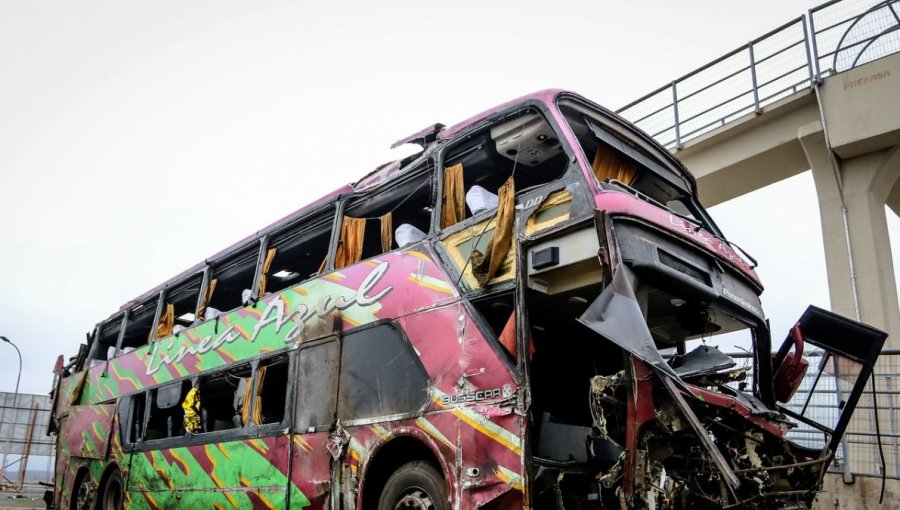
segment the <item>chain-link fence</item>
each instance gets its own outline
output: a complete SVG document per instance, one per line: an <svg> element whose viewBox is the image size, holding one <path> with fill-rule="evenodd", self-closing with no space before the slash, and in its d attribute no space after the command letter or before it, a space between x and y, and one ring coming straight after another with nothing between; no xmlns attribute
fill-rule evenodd
<svg viewBox="0 0 900 510"><path fill-rule="evenodd" d="M883 472L888 478L900 478L900 412L897 407L900 403L900 351L885 351L880 356L875 368L874 376L861 397L856 410L845 435L845 445L842 449L840 462L836 461L832 470L861 475L882 476ZM879 448L879 434L884 455L883 464ZM872 384L874 380L874 395Z"/></svg>
<svg viewBox="0 0 900 510"><path fill-rule="evenodd" d="M750 113L760 113L765 106L799 91L808 88L820 79L890 54L900 51L900 0L840 0L826 3L692 72L619 109L618 113L648 133L667 148L680 148L684 142L715 129Z"/></svg>

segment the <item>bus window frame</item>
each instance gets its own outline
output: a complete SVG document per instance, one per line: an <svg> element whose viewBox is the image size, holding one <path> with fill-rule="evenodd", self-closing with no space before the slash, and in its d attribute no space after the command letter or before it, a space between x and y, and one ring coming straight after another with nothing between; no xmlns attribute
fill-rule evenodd
<svg viewBox="0 0 900 510"><path fill-rule="evenodd" d="M145 448L148 449L163 449L182 445L183 440L192 437L186 433L178 436L150 439L146 439L151 412L158 400L158 390L162 388L167 388L171 386L180 385L183 392L185 382L190 383L191 387L194 387L194 381L195 377L187 377L172 381L168 381L162 384L155 386L147 391L144 420L142 428L142 439L140 443L144 445L149 445L153 448ZM181 407L182 397L181 401L173 407Z"/></svg>
<svg viewBox="0 0 900 510"><path fill-rule="evenodd" d="M499 359L509 368L517 385L521 385L521 376L517 358L520 347L518 339L518 311L520 307L518 294L516 290L517 285L496 285L497 289L493 288L486 292L475 294L468 298L461 301L476 327ZM475 306L474 301L485 300L505 294L512 295L513 307L512 314L516 316L516 339L517 353L515 357L501 345L499 335L494 333L492 328L483 315ZM519 275L516 275L513 280L517 280Z"/></svg>
<svg viewBox="0 0 900 510"><path fill-rule="evenodd" d="M243 428L256 430L258 435L268 435L293 428L294 395L297 385L295 380L297 373L297 348L267 353L254 361L252 371L252 389L248 424L246 422ZM269 366L271 362L282 357L286 357L288 362L287 383L287 389L284 402L284 413L281 420L277 422L259 424L255 422L256 392L260 382L258 378L258 370L261 365Z"/></svg>
<svg viewBox="0 0 900 510"><path fill-rule="evenodd" d="M122 343L124 339L125 335L125 329L127 325L128 321L130 317L131 307L125 309L123 313L122 320L118 337L116 343L115 348L114 358L119 357L122 353Z"/></svg>
<svg viewBox="0 0 900 510"><path fill-rule="evenodd" d="M358 334L370 329L386 325L398 332L403 347L412 357L424 376L427 394L431 395L434 386L434 382L401 324L396 319L382 319L348 330L339 333L340 355L338 365L338 374L336 418L344 427L361 426L421 417L432 407L432 398L425 398L422 405L415 410L409 412L374 416L349 420L343 419L340 415L342 399L342 387L340 383L344 365L344 347L345 337L351 334Z"/></svg>
<svg viewBox="0 0 900 510"><path fill-rule="evenodd" d="M340 360L342 351L341 334L335 333L312 340L302 342L295 350L295 366L296 370L291 381L294 386L292 408L292 427L295 434L307 434L328 431L332 428L336 421L339 393L340 369ZM300 356L302 351L323 346L333 342L337 347L337 358L334 365L336 383L332 387L331 392L335 403L331 411L331 422L318 425L303 430L297 429L299 420L298 414L301 408L299 400L303 394L304 387L300 385Z"/></svg>
<svg viewBox="0 0 900 510"><path fill-rule="evenodd" d="M123 337L125 329L126 319L129 309L123 311L118 311L106 320L102 321L96 325L91 334L91 349L89 354L86 359L87 366L90 367L90 362L95 360L107 362L119 355L119 345ZM106 346L108 352L108 347L116 347L115 352L111 358L107 355L105 359L99 359L98 355L100 351L100 335L104 327L115 320L119 320L119 330L115 345L110 346Z"/></svg>
<svg viewBox="0 0 900 510"><path fill-rule="evenodd" d="M333 256L333 252L336 248L334 234L335 230L339 228L339 213L338 200L326 202L313 210L283 225L266 233L259 238L260 248L258 253L251 294L251 298L254 304L258 300L257 296L262 276L262 271L267 251L273 240L279 240L281 236L288 235L296 229L304 232L318 224L331 223L328 247L325 254L326 262L322 274L328 271ZM311 276L307 276L276 292L268 291L266 295L278 293L284 290L301 284L321 276L319 273ZM332 216L329 222L323 218L329 213L330 208Z"/></svg>
<svg viewBox="0 0 900 510"><path fill-rule="evenodd" d="M143 394L145 399L145 410L141 425L142 435L138 441L128 442L127 429L120 428L120 439L125 451L136 451L159 450L170 448L246 439L263 436L271 436L281 432L287 433L293 426L294 401L297 384L292 380L296 375L296 356L297 346L262 354L253 358L242 360L238 363L224 366L153 386L120 398L118 406L129 406L128 414L129 420L133 419L133 412L130 408L135 396ZM289 359L288 382L289 386L285 401L285 414L280 422L257 425L253 419L255 398L250 398L248 414L249 420L241 426L217 431L190 433L168 438L146 439L146 432L151 410L156 401L156 390L162 387L189 382L192 388L197 388L201 379L246 365L251 369L251 387L255 389L257 382L257 372L259 364L286 355ZM133 422L129 421L127 426L131 427ZM202 404L203 398L202 392L200 396Z"/></svg>
<svg viewBox="0 0 900 510"><path fill-rule="evenodd" d="M565 167L555 179L517 191L515 197L517 222L515 236L519 237L524 234L528 218L537 211L547 197L559 191L567 191L572 194L571 211L568 218L526 236L532 237L558 231L592 217L594 206L591 183L586 181L580 159L569 141L570 132L567 125L560 122L561 116L554 104L549 104L539 100L529 100L500 111L480 122L468 127L443 143L436 153L437 197L433 220L436 240L434 244L444 263L449 275L457 282L469 281L469 277L464 276L453 261L453 257L445 243L450 237L469 228L492 221L495 211L486 212L471 216L444 229L440 228L444 173L448 157L453 150L474 134L504 122L507 118L530 110L538 113L551 128L559 141L565 158ZM516 285L518 268L509 280L491 283L483 288L469 288L468 283L461 291L468 295L477 295L505 289ZM519 253L515 254L514 265L519 263Z"/></svg>
<svg viewBox="0 0 900 510"><path fill-rule="evenodd" d="M555 179L524 189L516 189L516 200L517 206L521 199L549 186L555 187L553 191L565 188L572 181L573 167L577 168L575 180L581 181L583 177L576 154L568 142L568 131L557 121L557 112L546 103L538 100L529 100L500 111L478 123L468 127L442 143L434 157L436 164L436 197L432 220L434 231L439 239L443 239L452 234L490 218L493 213L486 212L468 217L446 228L441 228L440 222L443 192L444 175L447 159L453 149L464 143L470 136L503 122L508 118L531 110L540 115L556 135L566 159L566 167ZM553 186L565 182L565 186Z"/></svg>
<svg viewBox="0 0 900 510"><path fill-rule="evenodd" d="M259 244L256 248L256 261L253 270L253 278L251 286L251 300L254 294L253 294L256 281L256 275L260 270L260 253L262 253L262 237L256 237L247 242L239 245L214 259L208 260L203 269L205 273L205 284L201 286L201 290L198 302L198 308L208 287L210 280L216 278L216 266L220 267L223 263L232 261L230 259L239 259L246 253L252 253L254 248L252 244ZM219 310L223 315L248 305L239 304L238 306L229 309ZM213 319L206 319L202 322L206 322ZM207 307L211 304L207 303Z"/></svg>
<svg viewBox="0 0 900 510"><path fill-rule="evenodd" d="M151 331L149 344L162 338L156 338L156 330L166 305L166 301L172 291L183 285L188 284L192 279L200 278L200 284L198 287L198 294L191 313L194 313L194 320L190 327L196 324L196 314L202 300L203 292L205 291L204 287L205 271L199 270L181 276L181 277L166 284L160 292L159 301L157 305L157 316ZM173 318L177 320L178 316Z"/></svg>
<svg viewBox="0 0 900 510"><path fill-rule="evenodd" d="M437 191L440 186L438 169L436 165L436 158L429 156L423 161L416 161L411 164L415 166L407 171L403 171L398 177L390 179L371 188L358 192L339 197L339 206L336 212L327 267L323 274L334 270L334 259L340 239L340 230L342 226L343 218L349 206L360 200L369 200L377 197L390 188L424 176L426 181L431 179L431 207L429 223L425 238L420 242L433 239L437 232L435 225L439 203ZM408 249L416 243L403 247L399 247L365 258L361 258L356 264L384 255ZM349 267L355 264L345 266Z"/></svg>
<svg viewBox="0 0 900 510"><path fill-rule="evenodd" d="M157 294L156 302L157 301L154 319L145 345L148 345L157 340L156 334L165 304L165 287L163 287Z"/></svg>

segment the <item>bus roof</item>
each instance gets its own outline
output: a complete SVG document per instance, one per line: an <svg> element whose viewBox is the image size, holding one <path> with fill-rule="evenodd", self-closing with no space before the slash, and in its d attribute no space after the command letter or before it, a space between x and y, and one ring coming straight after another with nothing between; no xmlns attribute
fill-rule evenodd
<svg viewBox="0 0 900 510"><path fill-rule="evenodd" d="M122 305L120 311L145 300L185 277L200 271L208 264L221 259L242 247L340 197L355 193L360 193L394 179L405 173L404 170L421 157L430 153L433 146L445 142L469 128L480 124L502 112L523 104L538 102L549 106L562 96L570 97L586 104L602 113L619 128L640 139L645 143L655 147L661 156L667 160L671 169L689 182L692 188L691 192L696 192L696 180L677 158L671 155L667 149L614 112L591 101L576 93L560 89L545 89L502 103L446 128L439 124L435 124L396 142L394 147L405 143L416 143L417 139L430 135L423 151L403 159L382 164L353 184L343 185L326 195L275 221L269 225L245 237L170 278Z"/></svg>

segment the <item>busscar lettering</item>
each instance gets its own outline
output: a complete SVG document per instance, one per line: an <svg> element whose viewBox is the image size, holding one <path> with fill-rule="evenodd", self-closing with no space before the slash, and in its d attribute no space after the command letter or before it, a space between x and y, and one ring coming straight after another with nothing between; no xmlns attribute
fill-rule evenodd
<svg viewBox="0 0 900 510"><path fill-rule="evenodd" d="M389 285L377 293L371 294L384 277L389 268L389 262L380 262L364 279L354 294L350 297L325 295L313 307L303 303L298 303L293 311L288 311L284 302L279 295L270 300L247 340L254 343L261 331L269 325L274 325L276 335L288 324L291 328L285 336L285 343L292 343L299 339L308 321L314 318L323 318L337 311L342 311L355 306L364 308L378 303L394 289ZM198 356L216 350L243 337L239 330L231 326L217 336L207 335L194 345L182 345L175 350L176 336L171 337L166 341L154 343L149 350L146 367L146 375L153 375L163 367L181 362L187 355Z"/></svg>
<svg viewBox="0 0 900 510"><path fill-rule="evenodd" d="M480 391L457 395L444 395L442 398L443 405L450 405L492 399L497 399L501 398L502 392L500 388L491 389Z"/></svg>

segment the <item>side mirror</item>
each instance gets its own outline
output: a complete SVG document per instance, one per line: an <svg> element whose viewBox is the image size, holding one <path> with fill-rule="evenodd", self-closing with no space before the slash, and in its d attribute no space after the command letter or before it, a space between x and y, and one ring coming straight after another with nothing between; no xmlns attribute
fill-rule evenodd
<svg viewBox="0 0 900 510"><path fill-rule="evenodd" d="M56 362L53 370L53 374L57 376L59 376L62 372L64 365L64 357L63 355L59 355Z"/></svg>
<svg viewBox="0 0 900 510"><path fill-rule="evenodd" d="M774 393L777 401L783 403L789 402L799 388L809 368L809 361L803 357L804 339L799 323L793 327L777 355L774 379Z"/></svg>

